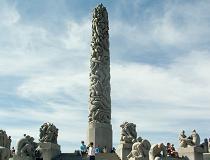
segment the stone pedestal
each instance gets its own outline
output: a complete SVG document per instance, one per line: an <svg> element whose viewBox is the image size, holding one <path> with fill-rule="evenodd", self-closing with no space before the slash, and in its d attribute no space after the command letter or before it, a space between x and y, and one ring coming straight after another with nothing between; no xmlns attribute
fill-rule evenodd
<svg viewBox="0 0 210 160"><path fill-rule="evenodd" d="M39 144L40 150L41 151L43 160L52 160L52 158L54 158L60 155L61 153L60 149L60 145L52 143L47 142L49 143L41 143Z"/></svg>
<svg viewBox="0 0 210 160"><path fill-rule="evenodd" d="M9 160L10 154L10 150L8 148L4 147L1 147L0 145L0 160Z"/></svg>
<svg viewBox="0 0 210 160"><path fill-rule="evenodd" d="M210 160L210 153L204 153L203 156L203 160Z"/></svg>
<svg viewBox="0 0 210 160"><path fill-rule="evenodd" d="M203 152L204 152L202 148L200 147L190 147L184 148L180 147L178 150L178 153L181 158L182 156L186 158L188 160L203 160Z"/></svg>
<svg viewBox="0 0 210 160"><path fill-rule="evenodd" d="M108 152L110 152L112 148L112 126L111 124L103 123L91 122L90 124L89 122L88 131L88 143L93 142L95 146L99 146L102 147L102 148L106 146Z"/></svg>
<svg viewBox="0 0 210 160"><path fill-rule="evenodd" d="M116 152L118 156L121 160L127 160L127 157L130 152L131 152L132 148L132 144L130 143L123 143L119 144L119 145L116 150Z"/></svg>

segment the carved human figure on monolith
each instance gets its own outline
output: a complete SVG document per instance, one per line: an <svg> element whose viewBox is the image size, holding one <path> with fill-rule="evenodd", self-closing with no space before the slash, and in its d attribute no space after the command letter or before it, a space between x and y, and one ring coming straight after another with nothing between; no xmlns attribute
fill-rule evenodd
<svg viewBox="0 0 210 160"><path fill-rule="evenodd" d="M11 139L10 135L9 137L7 136L6 131L2 130L0 130L0 160L9 160L10 156L10 151Z"/></svg>
<svg viewBox="0 0 210 160"><path fill-rule="evenodd" d="M145 139L143 139L140 137L139 136L136 140L136 141L132 146L132 150L128 156L126 157L130 160L149 160L149 152L151 145L149 141Z"/></svg>
<svg viewBox="0 0 210 160"><path fill-rule="evenodd" d="M122 129L121 132L121 136L120 141L124 143L133 143L134 139L135 141L137 137L136 127L137 126L133 123L124 122L124 123L120 125L121 129Z"/></svg>
<svg viewBox="0 0 210 160"><path fill-rule="evenodd" d="M92 29L92 39L91 43L92 51L90 63L91 68L90 77L90 89L89 112L89 122L110 123L111 117L111 108L110 85L110 66L109 43L109 38L108 29L109 31L108 22L108 14L105 7L101 4L95 8L93 12Z"/></svg>
<svg viewBox="0 0 210 160"><path fill-rule="evenodd" d="M48 122L46 123L45 123L41 126L40 131L40 137L39 141L43 143L44 142L48 142L52 143L57 144L58 130L54 124Z"/></svg>

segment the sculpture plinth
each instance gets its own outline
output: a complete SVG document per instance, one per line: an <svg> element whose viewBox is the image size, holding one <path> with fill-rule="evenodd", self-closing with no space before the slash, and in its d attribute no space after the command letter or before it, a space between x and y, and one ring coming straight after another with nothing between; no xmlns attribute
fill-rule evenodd
<svg viewBox="0 0 210 160"><path fill-rule="evenodd" d="M89 123L88 138L89 142L94 142L95 146L105 147L106 145L107 150L110 151L112 147L112 128L111 124L102 123L92 122L94 123Z"/></svg>
<svg viewBox="0 0 210 160"><path fill-rule="evenodd" d="M136 125L132 123L124 122L124 123L120 125L121 129L122 129L121 132L120 144L118 146L116 152L118 156L121 160L127 160L127 157L132 150L132 146L135 139L136 141L137 136L136 127Z"/></svg>
<svg viewBox="0 0 210 160"><path fill-rule="evenodd" d="M178 153L181 158L182 156L186 158L188 160L188 159L191 160L203 160L203 152L204 152L203 148L195 146L191 146L186 148L182 147L178 148Z"/></svg>
<svg viewBox="0 0 210 160"><path fill-rule="evenodd" d="M118 156L121 160L127 160L127 157L132 150L132 143L120 143L117 148L116 151L116 152Z"/></svg>
<svg viewBox="0 0 210 160"><path fill-rule="evenodd" d="M92 142L96 145L102 147L106 147L107 151L111 151L112 147L112 135L111 116L111 112L110 81L110 65L109 42L109 38L108 29L109 31L108 22L108 14L106 8L101 4L95 8L93 12L92 29L92 39L91 44L92 50L90 62L90 85L89 110L89 114L88 119L89 117L88 134L88 143Z"/></svg>
<svg viewBox="0 0 210 160"><path fill-rule="evenodd" d="M61 154L60 147L60 145L48 142L44 142L46 143L40 143L39 146L40 151L42 155L43 160L53 160L51 159L55 158Z"/></svg>

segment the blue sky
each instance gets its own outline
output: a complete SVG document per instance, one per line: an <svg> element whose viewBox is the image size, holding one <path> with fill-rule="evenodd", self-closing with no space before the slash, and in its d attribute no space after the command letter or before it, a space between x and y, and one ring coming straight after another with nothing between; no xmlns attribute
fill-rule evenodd
<svg viewBox="0 0 210 160"><path fill-rule="evenodd" d="M151 143L166 142L177 144L179 133L183 128L188 136L195 128L202 138L210 137L208 123L210 119L210 74L210 29L210 1L177 0L173 1L155 0L130 0L101 1L91 0L87 1L77 0L32 0L28 1L20 0L0 0L0 81L0 125L13 139L13 146L16 146L16 141L22 137L24 133L31 135L38 141L39 129L44 122L53 122L59 129L59 135L58 142L61 146L63 152L70 152L78 148L81 140L86 140L88 108L89 67L91 30L91 10L102 2L109 12L110 34L111 72L112 121L115 147L119 143L120 129L120 124L125 121L133 122L137 125L138 135L151 141Z"/></svg>

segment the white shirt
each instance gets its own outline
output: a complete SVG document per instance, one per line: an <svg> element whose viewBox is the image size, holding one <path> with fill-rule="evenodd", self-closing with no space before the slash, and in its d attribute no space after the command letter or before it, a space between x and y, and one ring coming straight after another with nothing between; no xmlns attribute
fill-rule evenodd
<svg viewBox="0 0 210 160"><path fill-rule="evenodd" d="M88 152L88 156L95 156L95 148L93 147L89 147Z"/></svg>

